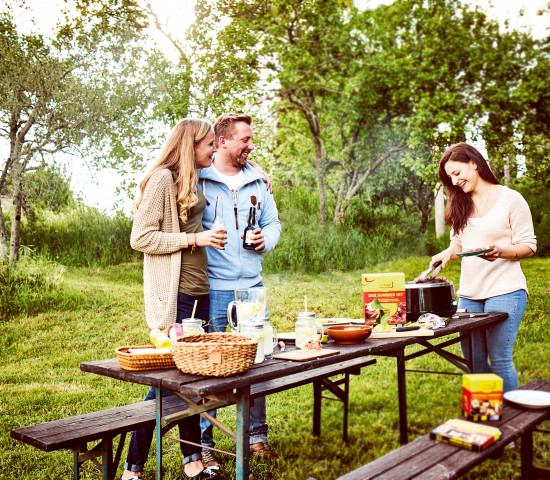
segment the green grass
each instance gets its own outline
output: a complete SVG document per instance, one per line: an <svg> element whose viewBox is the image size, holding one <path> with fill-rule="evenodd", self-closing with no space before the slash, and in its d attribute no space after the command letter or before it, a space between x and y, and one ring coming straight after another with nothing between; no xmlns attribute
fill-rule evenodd
<svg viewBox="0 0 550 480"><path fill-rule="evenodd" d="M102 268L68 268L62 273L59 295L69 295L71 308L55 305L41 313L11 316L1 322L0 353L0 416L2 427L0 438L0 480L17 478L23 480L72 478L72 451L46 453L9 438L10 429L108 408L142 400L148 388L81 372L80 362L113 357L116 346L147 342L148 334L143 312L141 263L137 262ZM251 466L254 478L271 480L332 479L399 447L398 438L397 388L394 359L378 358L378 364L363 369L362 376L352 377L348 445L342 445L340 403L324 401L321 438L312 437L312 389L310 385L268 397L268 422L270 426L270 443L281 456L277 464L253 460ZM361 317L361 270L346 272L264 274L264 281L269 290L270 315L279 332L292 330L296 312L302 310L304 294L308 296L308 306L320 317ZM536 378L550 379L547 333L550 327L547 317L550 307L548 295L550 260L536 258L521 262L529 283L530 299L515 349L515 361L521 384ZM410 439L418 437L446 419L460 416L461 377L410 373L407 379ZM519 445L506 451L499 460L486 462L464 478L494 480L519 478ZM428 257L414 257L406 260L378 265L373 271L404 271L408 280L427 267ZM165 440L165 479L179 479L181 474L181 455L175 441ZM434 355L427 355L408 364L410 368L452 370L450 366ZM550 438L535 434L536 460L542 465L550 467ZM234 407L219 410L219 418L230 427L235 427ZM446 269L446 275L458 285L459 263L455 262ZM217 432L217 447L234 451L234 444ZM234 459L224 458L224 473L234 479ZM146 465L145 478L154 479L154 454ZM83 474L84 479L98 478L90 474Z"/></svg>

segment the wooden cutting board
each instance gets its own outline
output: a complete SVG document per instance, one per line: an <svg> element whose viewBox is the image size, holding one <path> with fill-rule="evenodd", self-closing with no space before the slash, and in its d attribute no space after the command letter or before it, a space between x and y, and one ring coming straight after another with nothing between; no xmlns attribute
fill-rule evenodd
<svg viewBox="0 0 550 480"><path fill-rule="evenodd" d="M385 338L408 337L430 337L434 335L434 331L432 330L422 329L420 330L407 331L403 332L392 331L376 332L374 330L368 338Z"/></svg>
<svg viewBox="0 0 550 480"><path fill-rule="evenodd" d="M305 361L317 358L338 354L339 352L338 350L328 349L322 349L317 351L299 350L273 355L272 358L296 361Z"/></svg>

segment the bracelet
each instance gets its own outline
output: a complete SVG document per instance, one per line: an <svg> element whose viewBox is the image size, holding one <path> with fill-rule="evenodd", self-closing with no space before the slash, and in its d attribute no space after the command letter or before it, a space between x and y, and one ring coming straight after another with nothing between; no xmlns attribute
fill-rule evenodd
<svg viewBox="0 0 550 480"><path fill-rule="evenodd" d="M514 261L518 259L518 253L516 248L513 244L512 247L514 248L515 254Z"/></svg>
<svg viewBox="0 0 550 480"><path fill-rule="evenodd" d="M188 243L191 247L191 252L195 251L196 245L196 234L194 233L190 233L189 236L192 235L193 235L193 241L191 245L191 239L190 237Z"/></svg>

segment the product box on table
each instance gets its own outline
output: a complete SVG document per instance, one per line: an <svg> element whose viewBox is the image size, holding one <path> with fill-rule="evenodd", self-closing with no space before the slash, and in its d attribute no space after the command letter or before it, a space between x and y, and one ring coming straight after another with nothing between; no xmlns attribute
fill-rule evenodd
<svg viewBox="0 0 550 480"><path fill-rule="evenodd" d="M462 409L466 418L473 421L500 420L502 416L503 382L502 378L494 374L463 374L462 401Z"/></svg>
<svg viewBox="0 0 550 480"><path fill-rule="evenodd" d="M401 272L394 272L392 273L367 273L362 275L363 304L365 323L373 325L379 322L380 310L373 307L372 304L376 299L382 306L385 314L389 315L388 324L399 324L406 323L406 304L405 281L405 274Z"/></svg>
<svg viewBox="0 0 550 480"><path fill-rule="evenodd" d="M499 429L486 425L474 423L458 419L453 419L447 421L430 432L430 438L439 441L475 451L482 451L490 445L500 438L501 433Z"/></svg>

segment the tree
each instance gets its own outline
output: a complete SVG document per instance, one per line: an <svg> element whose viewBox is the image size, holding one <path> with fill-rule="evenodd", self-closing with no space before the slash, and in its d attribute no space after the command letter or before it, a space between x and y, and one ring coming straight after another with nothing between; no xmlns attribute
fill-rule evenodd
<svg viewBox="0 0 550 480"><path fill-rule="evenodd" d="M41 35L24 35L19 33L12 17L8 13L0 14L0 89L3 93L0 102L0 135L8 140L10 147L8 159L4 162L0 175L0 190L4 190L9 179L13 200L9 255L9 262L18 261L21 214L25 173L45 169L55 153L63 151L79 154L83 151L96 151L95 160L105 165L109 153L112 160L129 155L128 143L138 144L144 129L142 124L151 95L151 85L144 74L146 52L134 42L137 15L129 16L125 22L120 18L102 17L103 8L97 8L92 16L89 9L93 6L89 2L81 10L73 25L66 23L54 40L45 40ZM0 203L0 251L2 262L7 260L7 234Z"/></svg>
<svg viewBox="0 0 550 480"><path fill-rule="evenodd" d="M355 40L352 36L349 18L355 11L352 6L339 0L316 0L305 2L291 2L287 0L242 2L227 0L200 0L197 4L197 20L191 32L191 38L200 53L196 60L201 66L202 82L205 98L215 110L232 105L242 105L243 98L250 103L268 103L280 112L296 111L307 128L313 147L317 185L320 195L320 222L324 223L326 219L325 190L325 172L326 152L322 114L328 98L338 94L347 75L347 67L352 64Z"/></svg>

